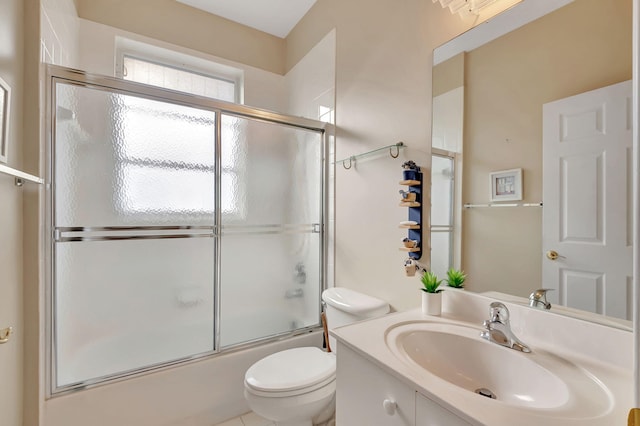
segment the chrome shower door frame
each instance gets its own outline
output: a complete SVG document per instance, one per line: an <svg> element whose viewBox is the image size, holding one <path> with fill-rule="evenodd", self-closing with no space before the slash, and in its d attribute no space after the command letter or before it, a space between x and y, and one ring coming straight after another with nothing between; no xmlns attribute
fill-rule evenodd
<svg viewBox="0 0 640 426"><path fill-rule="evenodd" d="M322 162L320 179L322 199L319 215L321 222L318 230L320 234L320 294L327 285L326 267L329 254L327 224L329 201L327 179L329 175L329 134L334 130L330 124L314 120L292 116L146 85L111 77L98 75L54 65L47 65L45 69L46 77L44 85L46 106L44 127L45 159L44 231L43 244L45 304L44 328L45 332L45 358L46 394L47 398L137 376L184 363L220 354L220 280L222 205L221 188L221 116L225 114L313 131L320 135ZM56 83L61 83L119 93L184 106L207 110L215 114L215 150L214 171L215 175L214 226L154 226L148 227L56 228L55 207L55 163L54 140L56 129ZM56 319L55 280L56 274L55 243L63 241L103 241L121 239L194 238L193 237L214 238L214 316L213 320L214 334L214 346L212 351L170 361L63 386L57 386L56 367ZM275 336L256 342L235 346L224 353L320 328L320 320L318 316L318 325ZM144 236L128 237L109 233L115 231L128 231L132 230L149 232Z"/></svg>

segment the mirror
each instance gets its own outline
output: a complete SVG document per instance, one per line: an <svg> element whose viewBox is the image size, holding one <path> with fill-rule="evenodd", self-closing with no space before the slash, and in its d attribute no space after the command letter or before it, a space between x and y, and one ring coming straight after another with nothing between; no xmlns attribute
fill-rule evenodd
<svg viewBox="0 0 640 426"><path fill-rule="evenodd" d="M588 241L594 247L614 239L609 229L601 222L603 203L618 193L620 199L606 214L627 225L631 217L630 188L631 162L624 159L613 165L602 162L604 155L594 153L595 174L590 176L586 162L579 166L564 158L556 162L564 168L556 182L549 182L551 173L542 150L548 134L543 132L543 105L630 80L632 75L632 0L557 0L556 9L520 26L521 11L538 2L525 0L509 10L440 47L434 53L433 86L433 114L432 225L437 230L439 216L452 217L450 239L432 231L432 269L446 269L449 262L468 273L467 290L511 295L526 302L530 293L539 288L556 288L549 295L552 311L580 316L581 310L617 317L605 320L631 328L631 249L627 231L621 232L625 253L615 257L621 276L615 279L596 268L589 272L572 268L562 246L550 246L543 232L548 214L564 217L570 229L552 230L574 246L582 237L571 238L574 226L584 218L595 217L594 223L583 226L596 228L594 237ZM571 123L581 133L593 126L596 131L603 130L612 109L584 109L584 114L557 113L563 117L554 134L564 135ZM496 202L500 194L492 193L491 173L522 169L522 199ZM596 199L577 205L575 199L564 199L560 208L547 201L541 206L550 185L566 187L570 178L582 180L583 186ZM453 211L449 216L435 212L442 204L442 188L457 188ZM609 169L622 169L622 182L613 189L596 184ZM437 160L435 156L453 157L455 174L449 163ZM556 249L559 257L552 261L546 254ZM503 189L509 193L518 191L506 184ZM499 173L507 184L511 174ZM492 40L482 44L483 33ZM630 109L622 109L621 115L630 114ZM553 266L551 272L542 272L549 265ZM625 150L629 160L631 148ZM588 177L596 179L587 185Z"/></svg>

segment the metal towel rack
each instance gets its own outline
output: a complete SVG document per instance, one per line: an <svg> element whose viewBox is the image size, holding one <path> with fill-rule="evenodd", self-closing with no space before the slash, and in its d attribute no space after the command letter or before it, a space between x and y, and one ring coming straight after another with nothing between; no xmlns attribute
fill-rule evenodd
<svg viewBox="0 0 640 426"><path fill-rule="evenodd" d="M21 171L10 167L5 165L0 164L0 173L8 175L14 177L14 182L16 186L23 186L25 181L38 184L43 184L45 181L41 178Z"/></svg>
<svg viewBox="0 0 640 426"><path fill-rule="evenodd" d="M466 209L473 208L482 208L486 207L491 208L517 207L542 207L544 203L541 202L537 203L499 203L477 204L471 204L467 203L462 206Z"/></svg>
<svg viewBox="0 0 640 426"><path fill-rule="evenodd" d="M351 156L334 162L334 164L341 163L346 170L351 169L357 158L361 158L378 152L384 150L389 150L389 155L393 158L398 158L401 148L405 148L404 142L401 141L394 144L375 149L367 152ZM395 156L393 151L395 147Z"/></svg>

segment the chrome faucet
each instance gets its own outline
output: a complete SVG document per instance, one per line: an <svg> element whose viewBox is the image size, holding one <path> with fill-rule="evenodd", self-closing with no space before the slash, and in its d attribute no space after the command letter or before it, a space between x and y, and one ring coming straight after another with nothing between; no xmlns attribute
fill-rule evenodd
<svg viewBox="0 0 640 426"><path fill-rule="evenodd" d="M529 299L529 306L536 308L544 309L548 310L551 308L551 304L547 301L546 297L546 293L554 289L538 289L530 294Z"/></svg>
<svg viewBox="0 0 640 426"><path fill-rule="evenodd" d="M532 352L531 351L528 346L523 343L515 336L511 330L509 320L509 312L507 308L503 303L497 302L490 303L490 320L485 320L483 324L486 329L485 331L481 332L481 337L491 342L526 353Z"/></svg>

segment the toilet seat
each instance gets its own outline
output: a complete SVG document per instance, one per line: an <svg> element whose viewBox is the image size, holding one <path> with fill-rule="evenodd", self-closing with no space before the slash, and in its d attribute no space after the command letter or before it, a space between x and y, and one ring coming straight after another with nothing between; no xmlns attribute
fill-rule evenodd
<svg viewBox="0 0 640 426"><path fill-rule="evenodd" d="M260 360L251 366L245 374L245 385L248 391L256 395L268 397L285 397L299 395L310 392L323 387L335 380L336 364L335 355L327 353L316 347L295 348L275 353Z"/></svg>

